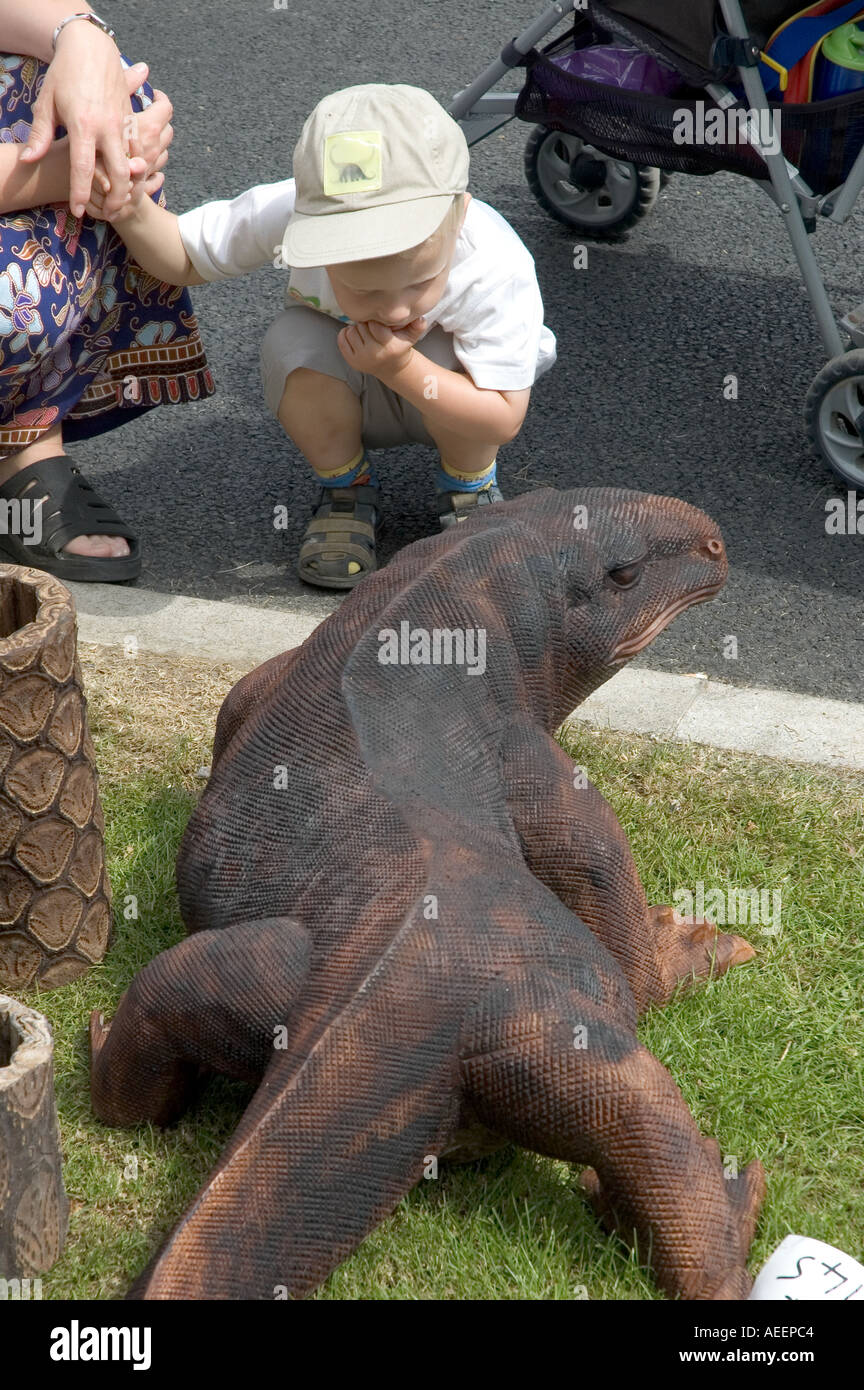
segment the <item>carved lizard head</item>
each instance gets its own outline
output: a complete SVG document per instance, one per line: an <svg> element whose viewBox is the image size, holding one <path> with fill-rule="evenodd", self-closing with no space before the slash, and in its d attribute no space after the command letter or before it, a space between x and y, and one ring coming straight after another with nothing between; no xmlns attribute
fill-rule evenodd
<svg viewBox="0 0 864 1390"><path fill-rule="evenodd" d="M357 609L360 632L344 629L351 647L340 684L359 729L392 699L402 718L428 729L437 709L445 710L447 691L456 687L463 705L470 693L475 732L486 711L493 725L497 717L478 680L463 680L462 668L449 663L381 664L382 634L436 623L447 630L483 631L485 682L507 702L526 692L536 713L553 729L573 708L646 646L684 609L715 596L728 576L725 549L718 527L705 513L678 499L618 489L587 488L562 491L541 488L516 499L481 508L466 522L405 548L388 566L363 582L340 608L343 623ZM392 762L391 724L380 728L382 762Z"/></svg>
<svg viewBox="0 0 864 1390"><path fill-rule="evenodd" d="M539 491L519 504L540 514L535 517L557 553L554 557L559 583L563 583L565 672L563 696L570 709L649 644L675 617L692 605L715 597L727 579L726 550L718 527L704 512L678 499L623 489L573 489L565 492Z"/></svg>

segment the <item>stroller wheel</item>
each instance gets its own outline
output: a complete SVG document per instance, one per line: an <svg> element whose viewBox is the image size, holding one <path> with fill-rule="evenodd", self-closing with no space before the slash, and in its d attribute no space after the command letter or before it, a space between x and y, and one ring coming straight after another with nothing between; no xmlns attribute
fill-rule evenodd
<svg viewBox="0 0 864 1390"><path fill-rule="evenodd" d="M618 238L648 213L656 201L661 186L659 169L615 159L583 141L579 136L538 125L530 135L525 152L525 168L528 184L539 204L557 220L587 236L602 239Z"/></svg>
<svg viewBox="0 0 864 1390"><path fill-rule="evenodd" d="M864 348L851 350L829 360L813 380L805 401L805 422L810 440L836 474L851 487L864 491Z"/></svg>

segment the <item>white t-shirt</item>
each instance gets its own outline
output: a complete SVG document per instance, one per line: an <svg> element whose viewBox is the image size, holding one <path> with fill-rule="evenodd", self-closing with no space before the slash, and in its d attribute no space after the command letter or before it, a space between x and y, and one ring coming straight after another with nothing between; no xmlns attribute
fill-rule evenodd
<svg viewBox="0 0 864 1390"><path fill-rule="evenodd" d="M479 389L516 390L528 387L556 361L555 337L543 322L543 306L532 256L511 226L490 206L472 197L457 242L445 291L438 304L425 315L429 329L436 323L453 336L454 352ZM218 281L281 262L281 245L286 227L294 211L295 181L291 179L253 187L235 199L210 202L179 216L180 235L192 264L205 281ZM301 301L344 322L350 322L338 306L324 268L291 268L285 302Z"/></svg>

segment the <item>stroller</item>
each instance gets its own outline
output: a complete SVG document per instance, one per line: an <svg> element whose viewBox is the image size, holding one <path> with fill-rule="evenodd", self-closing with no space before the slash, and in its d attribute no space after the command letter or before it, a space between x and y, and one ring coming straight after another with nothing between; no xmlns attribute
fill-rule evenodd
<svg viewBox="0 0 864 1390"><path fill-rule="evenodd" d="M584 0L558 0L503 49L499 58L453 100L449 109L473 145L515 117L535 124L524 153L528 184L543 209L583 237L621 239L653 206L663 183L674 172L702 175L727 170L755 180L775 202L786 226L829 360L811 382L805 404L805 425L811 443L848 487L864 490L864 302L836 322L809 238L820 218L841 224L849 218L864 183L864 88L825 100L791 105L768 99L758 54L777 27L802 8L800 0L592 0L589 17ZM596 43L625 43L678 72L683 83L673 94L664 96L588 80L556 60ZM715 143L678 143L675 130L687 113L706 124L712 111L731 132L730 108L737 108L733 138ZM527 80L518 94L490 91L507 72L524 66ZM535 45L572 13L568 31L539 51Z"/></svg>

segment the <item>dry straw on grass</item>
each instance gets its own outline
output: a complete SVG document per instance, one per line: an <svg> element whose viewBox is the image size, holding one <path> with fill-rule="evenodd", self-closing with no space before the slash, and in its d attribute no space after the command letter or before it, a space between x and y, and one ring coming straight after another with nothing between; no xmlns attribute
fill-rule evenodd
<svg viewBox="0 0 864 1390"><path fill-rule="evenodd" d="M223 662L217 665L176 655L140 652L135 656L126 656L122 649L80 643L79 652L92 729L99 748L99 767L102 777L134 774L162 768L170 752L182 743L201 749L208 759L218 710L228 691L246 671Z"/></svg>

